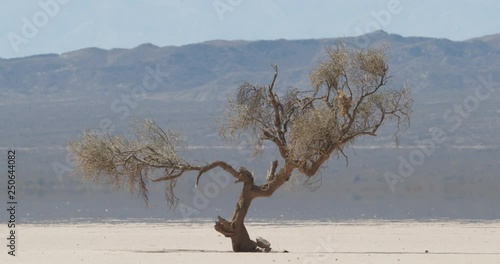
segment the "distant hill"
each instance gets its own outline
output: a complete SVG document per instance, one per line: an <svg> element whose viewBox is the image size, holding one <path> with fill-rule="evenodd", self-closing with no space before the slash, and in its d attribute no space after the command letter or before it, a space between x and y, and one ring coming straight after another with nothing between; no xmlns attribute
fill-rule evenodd
<svg viewBox="0 0 500 264"><path fill-rule="evenodd" d="M160 47L150 44L144 44L132 49L118 49L106 50L95 48L88 48L58 55L54 54L41 55L22 58L0 60L0 93L7 94L15 93L24 95L37 94L56 94L60 92L79 94L86 94L90 92L105 92L110 93L128 91L141 83L146 73L145 66L158 66L164 81L156 93L175 92L200 94L208 94L233 87L246 80L253 82L268 82L271 72L270 63L276 63L280 68L282 86L306 86L308 73L325 48L334 45L340 38L334 39L281 40L265 41L226 41L218 40L176 47L171 46ZM487 36L459 42L450 40L418 37L406 37L381 31L377 31L363 36L342 38L347 45L366 46L386 46L390 62L391 72L398 82L405 81L417 92L447 89L465 89L469 80L476 78L479 73L500 72L500 35Z"/></svg>

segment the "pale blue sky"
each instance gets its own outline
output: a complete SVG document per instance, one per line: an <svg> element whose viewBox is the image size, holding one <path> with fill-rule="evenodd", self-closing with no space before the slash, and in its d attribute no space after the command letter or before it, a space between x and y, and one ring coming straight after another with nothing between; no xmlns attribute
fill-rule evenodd
<svg viewBox="0 0 500 264"><path fill-rule="evenodd" d="M58 53L89 47L98 47L108 49L117 47L131 48L144 43L152 43L159 46L180 45L216 39L243 39L247 40L284 38L288 39L325 38L359 35L378 29L407 36L441 37L456 40L462 40L479 36L500 33L500 1L496 0L348 0L343 1L331 0L314 0L308 1L288 0L109 0L13 0L2 2L0 21L0 58L22 57L35 54ZM44 8L40 3L49 3L48 8Z"/></svg>

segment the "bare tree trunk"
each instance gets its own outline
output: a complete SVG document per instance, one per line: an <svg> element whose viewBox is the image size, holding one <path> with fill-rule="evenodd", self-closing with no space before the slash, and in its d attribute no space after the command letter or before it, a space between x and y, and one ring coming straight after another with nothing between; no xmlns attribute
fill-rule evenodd
<svg viewBox="0 0 500 264"><path fill-rule="evenodd" d="M243 182L244 184L241 192L233 215L231 221L229 221L219 216L214 226L216 230L225 236L231 238L232 242L232 247L234 252L250 252L263 251L268 252L271 250L270 243L266 240L258 236L255 241L250 238L247 230L244 224L244 220L253 199L260 197L269 197L285 182L288 180L294 167L287 165L275 176L274 172L276 168L277 162L273 162L273 166L271 170L272 177L268 177L268 182L261 186L254 185L254 179L250 172L244 168L240 168L237 182Z"/></svg>
<svg viewBox="0 0 500 264"><path fill-rule="evenodd" d="M234 252L258 252L263 251L268 252L271 250L270 245L265 239L259 238L255 241L251 239L244 224L244 220L252 201L256 196L252 189L256 187L251 173L244 169L240 170L240 174L246 175L242 179L244 185L239 197L232 219L229 221L219 216L214 228L226 237L230 237L232 242L232 248Z"/></svg>
<svg viewBox="0 0 500 264"><path fill-rule="evenodd" d="M231 237L233 251L238 252L247 252L256 251L257 243L250 239L249 235L244 224L244 219L247 213L253 199L249 197L249 192L245 193L245 190L243 190L236 205L235 211L232 218L233 227L235 231L235 236Z"/></svg>
<svg viewBox="0 0 500 264"><path fill-rule="evenodd" d="M244 224L244 219L247 213L253 198L251 194L251 188L253 185L253 181L251 182L245 182L237 203L232 219L229 221L219 216L217 222L216 220L215 229L226 237L230 237L232 241L232 247L234 252L252 252L259 251L256 242L250 239L249 235Z"/></svg>

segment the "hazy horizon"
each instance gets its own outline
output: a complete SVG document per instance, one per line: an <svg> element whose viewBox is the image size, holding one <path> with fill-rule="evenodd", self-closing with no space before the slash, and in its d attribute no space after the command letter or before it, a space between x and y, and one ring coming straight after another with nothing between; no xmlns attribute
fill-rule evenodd
<svg viewBox="0 0 500 264"><path fill-rule="evenodd" d="M117 48L132 48L144 43L151 43L158 46L177 46L219 39L232 40L312 39L356 36L379 30L404 36L416 36L462 40L500 33L500 24L490 21L500 9L500 2L489 0L440 1L380 0L368 2L354 1L347 3L335 3L324 0L318 1L316 5L295 1L285 2L281 0L266 1L218 0L205 2L189 1L159 1L153 0L140 2L128 1L112 1L100 2L95 0L82 2L67 0L43 0L36 2L10 2L3 5L8 12L0 17L0 33L3 37L0 43L0 58L12 58L51 53L62 53L89 47L108 49Z"/></svg>

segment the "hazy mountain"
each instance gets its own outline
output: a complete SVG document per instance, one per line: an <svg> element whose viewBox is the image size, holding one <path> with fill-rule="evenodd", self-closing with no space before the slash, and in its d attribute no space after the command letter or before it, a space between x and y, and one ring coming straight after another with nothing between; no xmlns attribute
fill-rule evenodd
<svg viewBox="0 0 500 264"><path fill-rule="evenodd" d="M318 61L325 47L333 46L339 39L312 39L308 40L238 41L213 41L176 47L158 47L151 44L144 44L132 49L120 49L104 50L96 48L89 48L57 55L51 54L4 60L0 60L0 91L4 93L37 94L46 94L64 92L83 94L90 92L123 92L142 84L146 67L158 67L163 81L161 86L155 93L178 91L186 92L195 91L207 94L232 87L245 80L256 82L267 82L272 71L268 63L275 63L280 67L282 86L306 86L308 73L314 63ZM479 74L500 71L500 66L497 62L500 58L500 35L489 36L461 42L439 39L416 37L405 37L380 31L358 37L341 39L348 45L365 46L386 46L392 72L397 81L405 81L416 91L442 89L465 89L468 81L473 79Z"/></svg>

